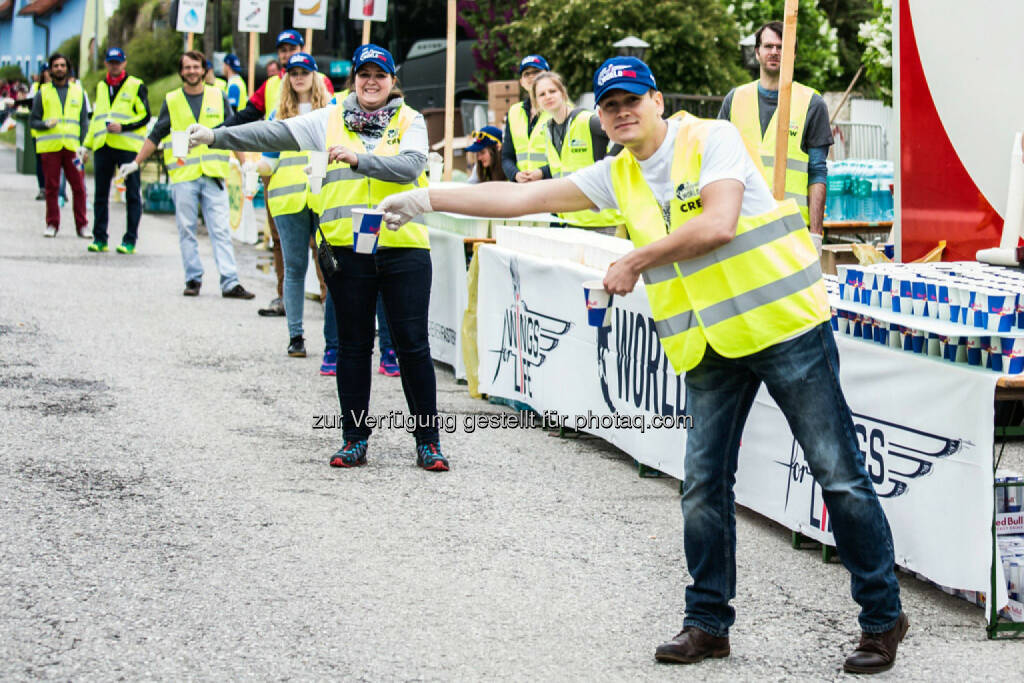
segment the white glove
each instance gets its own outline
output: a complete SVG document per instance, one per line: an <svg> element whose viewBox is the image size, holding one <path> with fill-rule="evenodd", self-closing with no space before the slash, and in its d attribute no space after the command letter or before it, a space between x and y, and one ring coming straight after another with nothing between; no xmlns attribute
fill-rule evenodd
<svg viewBox="0 0 1024 683"><path fill-rule="evenodd" d="M84 163L88 156L88 148L81 146L76 150L76 155L80 162Z"/></svg>
<svg viewBox="0 0 1024 683"><path fill-rule="evenodd" d="M384 212L383 220L387 228L394 230L400 229L402 225L422 214L432 212L428 188L420 188L388 196L376 207Z"/></svg>
<svg viewBox="0 0 1024 683"><path fill-rule="evenodd" d="M197 124L191 124L187 130L189 141L189 149L202 145L211 145L214 141L214 133L210 128Z"/></svg>
<svg viewBox="0 0 1024 683"><path fill-rule="evenodd" d="M815 233L810 233L811 238L816 250L817 254L820 259L822 253L822 249L823 235Z"/></svg>
<svg viewBox="0 0 1024 683"><path fill-rule="evenodd" d="M123 164L119 166L118 171L119 175L123 178L125 178L129 175L138 171L139 167L138 163L134 161Z"/></svg>

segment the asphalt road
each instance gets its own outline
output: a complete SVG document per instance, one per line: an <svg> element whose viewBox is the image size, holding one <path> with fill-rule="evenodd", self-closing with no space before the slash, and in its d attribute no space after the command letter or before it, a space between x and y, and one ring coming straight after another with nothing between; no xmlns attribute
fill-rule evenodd
<svg viewBox="0 0 1024 683"><path fill-rule="evenodd" d="M739 582L731 657L686 668L655 664L653 648L679 631L686 582L677 482L638 478L630 459L597 439L557 439L540 430L462 432L443 436L453 471L442 475L416 469L412 437L400 431L383 431L371 438L369 466L353 471L328 468L326 459L339 445L340 431L313 429L314 416L339 412L333 380L318 376L321 311L307 301L308 359L287 358L285 321L255 314L272 297L273 283L256 265L267 253L237 248L242 283L259 294L254 301L224 300L211 285L196 299L182 297L183 278L173 219L145 215L137 255L89 254L74 233L68 206L58 238L43 239L43 204L34 200L35 178L13 174L13 152L0 149L0 403L3 411L0 468L0 678L7 680L199 679L516 680L836 679L859 634L845 570L810 551L791 550L787 531L749 512L739 513ZM1024 668L1024 642L988 642L981 610L903 574L903 600L912 625L890 680L1013 680ZM438 365L439 403L442 413L500 412L507 409L474 400ZM399 380L375 375L372 413L405 409ZM208 239L201 239L209 284L216 281ZM124 210L113 208L111 241L119 240Z"/></svg>

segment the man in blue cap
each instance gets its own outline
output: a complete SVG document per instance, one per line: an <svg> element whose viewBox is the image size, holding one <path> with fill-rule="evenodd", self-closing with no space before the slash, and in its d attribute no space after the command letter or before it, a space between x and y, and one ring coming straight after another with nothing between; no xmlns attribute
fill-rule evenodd
<svg viewBox="0 0 1024 683"><path fill-rule="evenodd" d="M93 241L88 247L89 252L100 253L108 250L108 203L111 181L119 165L131 163L143 146L145 129L151 117L146 86L140 78L126 74L126 56L121 48L111 47L106 51L105 62L107 73L105 79L97 84L92 121L85 142L94 154L95 188L94 202ZM126 231L116 252L131 255L135 250L142 210L139 173L133 173L125 176Z"/></svg>
<svg viewBox="0 0 1024 683"><path fill-rule="evenodd" d="M528 172L542 167L547 164L545 124L550 117L546 112L541 111L533 100L532 87L534 81L541 72L550 70L550 65L544 57L539 55L528 55L521 60L519 66L519 80L521 88L527 93L527 97L510 108L505 121L502 150L502 169L507 179L514 182L529 182Z"/></svg>
<svg viewBox="0 0 1024 683"><path fill-rule="evenodd" d="M421 188L386 197L378 206L391 230L430 210L509 218L530 213L614 209L622 212L634 249L610 265L603 282L609 294L631 293L641 276L662 349L676 372L685 372L686 408L694 423L687 433L683 503L685 557L694 583L687 587L683 630L672 640L657 647L655 657L661 662L692 663L730 655L728 634L736 615L729 603L736 590L734 482L744 422L763 382L786 418L827 506L840 558L851 574L851 593L860 607L861 643L843 664L847 672L874 673L890 669L909 623L901 608L890 529L868 474L838 376L838 353L830 324L830 310L815 249L796 203L791 198L777 204L732 122L699 119L682 111L663 121L664 101L648 66L636 58L618 57L606 60L593 77L595 97L603 129L624 151L565 177L495 189L485 185L459 189Z"/></svg>
<svg viewBox="0 0 1024 683"><path fill-rule="evenodd" d="M239 106L247 102L247 91L246 84L242 76L242 68L241 63L237 55L232 53L225 56L223 62L222 71L223 75L227 82L227 91L228 101L237 112Z"/></svg>

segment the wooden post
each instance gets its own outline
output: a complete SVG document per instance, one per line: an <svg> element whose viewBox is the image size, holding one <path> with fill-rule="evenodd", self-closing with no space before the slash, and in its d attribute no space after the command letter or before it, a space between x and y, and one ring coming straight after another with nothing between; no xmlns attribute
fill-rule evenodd
<svg viewBox="0 0 1024 683"><path fill-rule="evenodd" d="M186 37L186 46L185 51L187 52L193 50L193 42L194 32L187 32Z"/></svg>
<svg viewBox="0 0 1024 683"><path fill-rule="evenodd" d="M453 160L454 114L455 66L456 0L448 0L446 47L445 113L444 130L443 178L446 182L451 181Z"/></svg>
<svg viewBox="0 0 1024 683"><path fill-rule="evenodd" d="M372 22L368 20L363 20L362 37L362 44L366 44L370 42L370 36L371 24Z"/></svg>
<svg viewBox="0 0 1024 683"><path fill-rule="evenodd" d="M784 14L784 26L782 46L779 93L776 113L777 121L775 156L773 183L773 195L778 202L785 198L786 170L787 166L793 73L794 66L798 8L798 0L786 0Z"/></svg>
<svg viewBox="0 0 1024 683"><path fill-rule="evenodd" d="M305 33L305 44L303 48L303 51L309 54L312 54L312 50L313 28L306 28Z"/></svg>
<svg viewBox="0 0 1024 683"><path fill-rule="evenodd" d="M255 32L249 32L249 36L248 73L247 78L248 92L250 96L254 92L255 72L258 50L259 34ZM243 108L245 105L239 102L240 108Z"/></svg>

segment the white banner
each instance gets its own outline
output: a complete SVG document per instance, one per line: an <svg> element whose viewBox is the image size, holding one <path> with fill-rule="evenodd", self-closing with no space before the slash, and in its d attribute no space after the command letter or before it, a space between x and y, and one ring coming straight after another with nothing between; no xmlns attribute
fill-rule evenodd
<svg viewBox="0 0 1024 683"><path fill-rule="evenodd" d="M480 248L478 324L480 392L524 402L540 413L553 410L566 417L566 424L603 437L646 465L682 479L686 432L683 428L654 427L654 417L685 420L685 390L682 379L673 374L659 345L642 285L628 297L614 297L611 327L604 330L587 326L581 282L603 276L600 272L574 264L533 257L487 245ZM996 375L839 336L842 383L868 469L892 528L897 562L941 584L964 590L988 590L991 561L993 408ZM762 388L750 414L743 437L735 491L739 503L813 538L832 543L827 510L782 414ZM1005 582L1000 581L999 605L1005 604Z"/></svg>
<svg viewBox="0 0 1024 683"><path fill-rule="evenodd" d="M297 29L301 28L305 29L326 30L328 0L295 0L294 4L292 26Z"/></svg>
<svg viewBox="0 0 1024 683"><path fill-rule="evenodd" d="M350 0L350 6L349 19L357 21L376 21L381 22L386 21L387 9L387 0Z"/></svg>
<svg viewBox="0 0 1024 683"><path fill-rule="evenodd" d="M207 0L179 0L176 28L177 32L190 33L202 33L205 29L205 17L207 4Z"/></svg>
<svg viewBox="0 0 1024 683"><path fill-rule="evenodd" d="M431 354L434 359L452 366L456 379L465 379L466 375L462 352L461 332L463 317L468 304L467 276L464 237L440 230L429 228L432 268L432 279L429 312L429 339Z"/></svg>
<svg viewBox="0 0 1024 683"><path fill-rule="evenodd" d="M238 11L238 31L241 33L247 33L251 32L264 33L268 31L269 14L269 0L240 0Z"/></svg>

